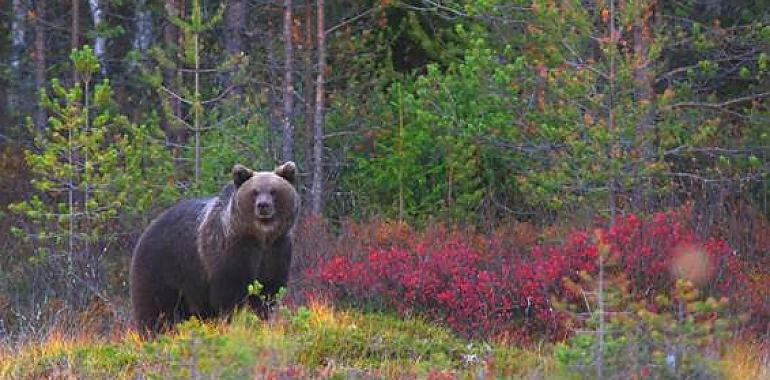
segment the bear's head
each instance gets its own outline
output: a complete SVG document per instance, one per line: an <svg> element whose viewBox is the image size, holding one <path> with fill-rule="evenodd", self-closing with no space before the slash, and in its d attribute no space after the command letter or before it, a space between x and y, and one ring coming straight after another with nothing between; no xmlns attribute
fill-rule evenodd
<svg viewBox="0 0 770 380"><path fill-rule="evenodd" d="M295 189L296 173L296 165L290 161L278 166L274 171L256 172L237 163L233 168L233 181L235 188L232 200L231 210L232 214L231 227L239 234L259 239L263 241L271 241L290 232L295 222L298 213L299 197Z"/></svg>

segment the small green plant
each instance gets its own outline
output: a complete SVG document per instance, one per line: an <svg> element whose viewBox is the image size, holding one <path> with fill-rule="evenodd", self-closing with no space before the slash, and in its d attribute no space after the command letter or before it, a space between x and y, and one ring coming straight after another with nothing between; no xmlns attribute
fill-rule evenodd
<svg viewBox="0 0 770 380"><path fill-rule="evenodd" d="M252 283L247 285L247 291L250 296L256 296L261 297L262 295L261 294L264 287L259 281L255 279Z"/></svg>
<svg viewBox="0 0 770 380"><path fill-rule="evenodd" d="M271 309L281 304L282 300L284 300L287 294L287 287L280 287L276 294L272 295L263 293L264 287L265 286L255 279L253 282L247 285L247 291L248 295L257 298L269 308Z"/></svg>
<svg viewBox="0 0 770 380"><path fill-rule="evenodd" d="M594 309L587 313L588 318L584 327L568 340L555 346L554 353L557 363L567 372L580 378L589 378L595 375L594 368L598 355L603 355L603 361L609 376L627 374L643 378L719 378L718 360L719 354L719 342L728 338L732 320L724 313L729 300L725 298L717 300L712 297L702 297L698 288L689 281L679 279L670 294L659 294L651 301L634 298L628 290L628 283L622 275L610 281L605 291L606 322L604 334L604 352L598 352L596 343L598 332L598 311ZM593 279L584 273L583 282L592 283ZM580 286L573 282L572 287Z"/></svg>

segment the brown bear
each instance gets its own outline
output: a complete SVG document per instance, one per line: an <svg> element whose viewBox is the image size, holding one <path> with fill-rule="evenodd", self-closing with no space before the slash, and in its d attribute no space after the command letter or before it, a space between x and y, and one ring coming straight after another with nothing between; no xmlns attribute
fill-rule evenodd
<svg viewBox="0 0 770 380"><path fill-rule="evenodd" d="M134 319L140 332L154 334L192 315L203 319L229 314L238 306L247 305L264 318L268 310L262 299L276 294L280 288L286 286L292 251L292 230L298 213L299 197L295 188L296 168L294 162L287 162L271 172L255 172L241 165L235 165L233 169L233 183L226 186L217 197L185 200L166 210L152 222L139 239L134 251L130 271L131 299ZM261 297L249 295L246 287L256 279L263 285Z"/></svg>

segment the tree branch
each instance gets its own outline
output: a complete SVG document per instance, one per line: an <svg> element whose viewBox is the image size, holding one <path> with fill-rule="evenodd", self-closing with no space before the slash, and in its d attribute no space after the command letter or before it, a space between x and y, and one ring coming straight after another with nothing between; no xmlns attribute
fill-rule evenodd
<svg viewBox="0 0 770 380"><path fill-rule="evenodd" d="M161 89L171 96L179 101L180 101L189 105L192 105L192 101L186 99L177 94L164 86L160 86Z"/></svg>
<svg viewBox="0 0 770 380"><path fill-rule="evenodd" d="M324 35L328 35L334 31L344 26L354 22L361 18L362 18L381 8L379 7L373 7L368 10L344 20L330 28L324 31Z"/></svg>
<svg viewBox="0 0 770 380"><path fill-rule="evenodd" d="M728 100L723 102L714 103L696 102L684 102L676 103L660 108L660 111L669 111L680 108L705 108L716 109L725 112L734 113L734 111L726 110L727 107L738 104L760 99L770 97L770 92L764 92Z"/></svg>

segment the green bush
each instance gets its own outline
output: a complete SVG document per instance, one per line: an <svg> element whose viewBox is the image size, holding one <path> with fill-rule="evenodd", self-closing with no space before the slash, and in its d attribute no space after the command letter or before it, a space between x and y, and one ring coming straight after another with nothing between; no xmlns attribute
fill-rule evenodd
<svg viewBox="0 0 770 380"><path fill-rule="evenodd" d="M554 349L555 359L565 373L577 378L590 378L595 377L600 354L603 360L604 373L611 378L630 376L645 378L675 379L686 378L711 379L721 378L719 362L721 344L730 336L731 320L726 314L727 299L703 298L695 285L688 281L678 280L675 288L669 296L662 294L657 296L653 304L633 298L621 278L608 283L605 298L606 321L603 336L604 346L602 354L598 349L599 311L594 309L584 327L565 342L557 344Z"/></svg>

